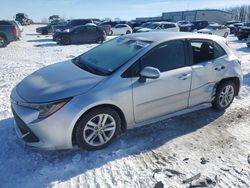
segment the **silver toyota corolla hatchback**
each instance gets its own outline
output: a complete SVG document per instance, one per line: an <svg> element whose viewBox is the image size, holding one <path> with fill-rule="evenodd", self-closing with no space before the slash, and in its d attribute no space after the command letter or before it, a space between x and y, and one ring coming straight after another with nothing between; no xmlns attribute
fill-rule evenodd
<svg viewBox="0 0 250 188"><path fill-rule="evenodd" d="M149 32L121 36L96 47L70 61L63 62L40 69L27 77L14 88L11 95L11 103L15 121L17 133L28 145L46 149L67 149L76 146L90 150L94 150L103 148L110 144L119 133L136 126L147 124L168 117L172 114L179 114L205 103L210 103L216 110L225 110L233 101L234 97L238 95L242 79L242 72L240 62L228 47L223 38L214 36L186 33Z"/></svg>

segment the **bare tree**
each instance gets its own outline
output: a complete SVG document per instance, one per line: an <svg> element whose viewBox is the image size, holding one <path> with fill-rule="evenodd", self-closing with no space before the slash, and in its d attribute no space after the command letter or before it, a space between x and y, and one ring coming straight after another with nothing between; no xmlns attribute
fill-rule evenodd
<svg viewBox="0 0 250 188"><path fill-rule="evenodd" d="M41 20L41 23L47 24L48 23L48 19L45 17L44 16Z"/></svg>

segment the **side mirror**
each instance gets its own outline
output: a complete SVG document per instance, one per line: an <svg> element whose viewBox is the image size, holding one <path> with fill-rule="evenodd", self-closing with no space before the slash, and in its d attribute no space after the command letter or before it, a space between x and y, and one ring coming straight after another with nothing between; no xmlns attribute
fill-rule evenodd
<svg viewBox="0 0 250 188"><path fill-rule="evenodd" d="M139 72L140 77L139 81L141 82L145 82L147 78L148 79L156 79L160 77L160 72L157 68L151 67L146 67L142 70L141 70L140 74Z"/></svg>

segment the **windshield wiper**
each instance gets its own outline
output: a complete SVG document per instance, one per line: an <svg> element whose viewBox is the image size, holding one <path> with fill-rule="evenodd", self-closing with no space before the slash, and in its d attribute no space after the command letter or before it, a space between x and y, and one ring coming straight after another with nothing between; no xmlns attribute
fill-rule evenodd
<svg viewBox="0 0 250 188"><path fill-rule="evenodd" d="M79 67L83 69L88 71L89 72L99 75L101 75L105 76L110 74L112 72L104 70L91 65L84 62L80 62L80 57L75 57L77 58L72 59L72 62Z"/></svg>

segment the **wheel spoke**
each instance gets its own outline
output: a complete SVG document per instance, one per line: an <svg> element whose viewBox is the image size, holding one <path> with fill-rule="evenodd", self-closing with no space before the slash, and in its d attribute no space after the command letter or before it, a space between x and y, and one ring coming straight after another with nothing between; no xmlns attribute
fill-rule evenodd
<svg viewBox="0 0 250 188"><path fill-rule="evenodd" d="M104 131L111 131L115 129L115 125L112 123L104 125L103 130Z"/></svg>
<svg viewBox="0 0 250 188"><path fill-rule="evenodd" d="M102 135L106 141L110 139L110 137L108 137L104 131L102 131Z"/></svg>
<svg viewBox="0 0 250 188"><path fill-rule="evenodd" d="M101 144L105 143L105 141L102 134L98 134L98 137Z"/></svg>
<svg viewBox="0 0 250 188"><path fill-rule="evenodd" d="M88 136L86 139L87 142L89 142L93 141L96 137L96 133L94 131L89 135Z"/></svg>
<svg viewBox="0 0 250 188"><path fill-rule="evenodd" d="M88 123L86 123L83 134L85 142L90 145L93 146L100 146L108 142L112 138L115 133L116 127L116 123L114 119L111 115L107 114L98 114L88 121Z"/></svg>
<svg viewBox="0 0 250 188"><path fill-rule="evenodd" d="M95 123L91 121L90 120L87 124L87 127L91 127L94 128L99 126Z"/></svg>

